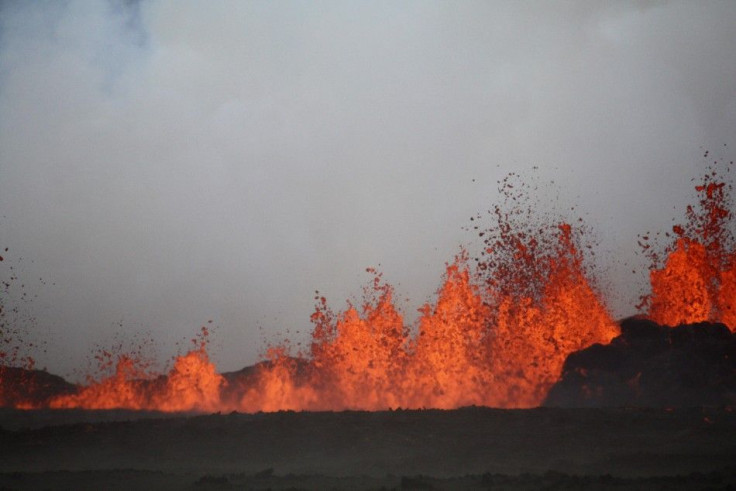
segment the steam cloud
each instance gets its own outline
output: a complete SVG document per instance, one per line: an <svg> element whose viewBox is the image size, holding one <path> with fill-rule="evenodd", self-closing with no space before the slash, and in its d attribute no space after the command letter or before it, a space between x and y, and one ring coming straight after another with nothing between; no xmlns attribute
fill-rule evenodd
<svg viewBox="0 0 736 491"><path fill-rule="evenodd" d="M646 280L642 257L635 256L637 233L668 229L691 196L691 182L705 149L731 160L736 128L736 5L728 2L648 2L529 4L514 2L376 2L212 3L145 1L0 2L0 248L8 247L0 272L7 277L10 266L37 298L23 306L35 320L28 328L54 346L38 362L59 374L77 367L94 343L108 343L116 329L149 330L165 351L209 320L219 326L213 357L223 371L255 362L265 338L290 329L293 340L306 339L315 288L338 307L365 282L364 267L377 265L407 298L408 316L436 290L445 265L460 244L474 239L461 229L469 217L495 202L496 181L509 172L539 168L540 181L555 179L556 187L541 191L540 203L574 204L597 232L614 315L629 315Z"/></svg>

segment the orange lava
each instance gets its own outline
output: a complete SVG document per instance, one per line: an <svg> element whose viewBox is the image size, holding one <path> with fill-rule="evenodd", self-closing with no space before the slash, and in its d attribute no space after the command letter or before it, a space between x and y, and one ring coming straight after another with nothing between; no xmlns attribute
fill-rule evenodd
<svg viewBox="0 0 736 491"><path fill-rule="evenodd" d="M509 296L503 299L498 310L498 320L491 337L491 370L501 390L494 405L501 407L535 407L543 401L552 385L558 381L565 360L569 354L596 343L606 344L619 333L618 325L614 323L598 296L589 284L582 270L580 256L570 242L570 227L563 227L561 238L561 252L549 265L547 280L542 290L540 303L529 297L514 298Z"/></svg>
<svg viewBox="0 0 736 491"><path fill-rule="evenodd" d="M286 409L321 410L411 408L457 408L468 404L510 408L538 406L559 377L566 356L593 343L607 343L620 332L586 277L572 227L566 224L537 226L534 231L515 229L512 217L499 207L493 215L497 222L490 230L480 232L486 246L473 274L467 252L462 254L448 267L435 304L423 305L415 334L411 335L393 301L393 289L376 274L362 307L351 306L338 316L328 309L325 299L317 296L317 308L311 319L315 325L310 356L298 359L290 358L284 350L272 351L269 363L259 365L253 380L235 408L245 411ZM502 192L514 188L502 186Z"/></svg>
<svg viewBox="0 0 736 491"><path fill-rule="evenodd" d="M221 390L225 384L224 378L216 372L214 364L209 361L206 347L208 331L203 327L201 339L197 341L198 346L184 355L177 357L173 367L165 376L157 377L148 375L133 358L123 355L118 357L114 375L82 387L77 393L55 397L50 400L49 407L58 408L112 409L123 408L142 410L155 410L172 412L191 411L209 412L218 410L221 405Z"/></svg>
<svg viewBox="0 0 736 491"><path fill-rule="evenodd" d="M416 336L410 335L392 301L393 289L375 277L374 296L359 309L352 306L338 316L326 315L322 304L318 304L315 342L309 359L299 363L282 351L276 352L271 362L258 367L255 382L243 395L236 408L242 411L289 409L298 410L379 410L391 408L454 408L471 405L502 407L531 407L539 405L558 378L567 355L596 342L608 343L619 331L581 272L573 248L569 258L560 259L545 288L545 301L537 306L527 297L497 296L473 284L465 255L449 265L436 304L422 307Z"/></svg>
<svg viewBox="0 0 736 491"><path fill-rule="evenodd" d="M685 225L677 225L672 228L676 239L661 267L657 268L658 258L654 252L650 254L655 265L650 273L651 294L644 298L643 306L648 308L647 315L657 323L673 326L706 321L723 323L736 333L736 244L730 227L732 218L730 193L731 186L720 180L716 172L711 170L695 187L698 197L697 206L688 206L686 213L687 221Z"/></svg>
<svg viewBox="0 0 736 491"><path fill-rule="evenodd" d="M550 388L558 381L567 355L596 343L606 343L619 334L619 327L611 318L586 269L583 255L585 234L558 217L536 216L526 204L530 194L509 177L499 184L504 203L490 211L491 225L482 228L480 215L471 219L483 245L475 258L466 249L448 265L435 302L422 306L417 324L408 327L394 301L394 291L374 269L367 270L374 275L361 305L349 305L343 312L334 313L319 294L311 320L314 327L309 352L292 355L286 347L271 346L264 361L236 375L219 375L207 352L208 331L204 327L192 350L176 358L168 374L153 374L133 356L107 354L105 362L116 361L114 374L49 399L43 407L102 409L120 408L171 411L182 411L375 410L394 408L455 408L472 405L512 408L534 407L542 403ZM673 325L703 321L721 321L736 330L736 248L729 228L731 216L730 188L710 172L695 188L699 196L698 206L687 208L687 225L674 227L676 238L661 262L649 244L642 244L656 265L650 271L651 291L641 302L649 317L659 323ZM0 404L29 407L25 399L4 395L0 369Z"/></svg>
<svg viewBox="0 0 736 491"><path fill-rule="evenodd" d="M736 263L734 265L720 273L720 287L718 292L717 305L717 310L719 313L719 320L728 326L732 332L736 332Z"/></svg>

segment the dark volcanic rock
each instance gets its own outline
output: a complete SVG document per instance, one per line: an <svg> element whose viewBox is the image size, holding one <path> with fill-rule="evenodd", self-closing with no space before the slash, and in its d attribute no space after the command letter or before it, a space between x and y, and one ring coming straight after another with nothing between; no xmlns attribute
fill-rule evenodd
<svg viewBox="0 0 736 491"><path fill-rule="evenodd" d="M76 390L76 386L68 382L63 378L41 370L33 370L17 367L0 366L0 407L21 407L25 406L36 407L44 406L51 397L64 394L72 393Z"/></svg>
<svg viewBox="0 0 736 491"><path fill-rule="evenodd" d="M659 325L646 319L630 318L621 322L621 334L606 345L597 344L570 355L565 362L561 379L551 390L545 402L545 406L582 407L621 407L625 406L660 407L736 406L736 333L731 333L725 325L717 323L702 323L672 327Z"/></svg>

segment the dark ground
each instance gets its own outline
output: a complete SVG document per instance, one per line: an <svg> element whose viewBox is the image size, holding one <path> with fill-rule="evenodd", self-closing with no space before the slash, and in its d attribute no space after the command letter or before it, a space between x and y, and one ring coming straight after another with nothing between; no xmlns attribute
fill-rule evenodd
<svg viewBox="0 0 736 491"><path fill-rule="evenodd" d="M119 411L0 411L0 489L448 489L736 489L736 412L728 409L600 409L543 408L527 410L469 408L451 411L428 410L424 411L242 414L195 416Z"/></svg>
<svg viewBox="0 0 736 491"><path fill-rule="evenodd" d="M569 355L564 364L561 380L552 387L545 402L545 406L574 407L736 407L736 332L732 332L722 323L701 323L671 327L662 326L643 318L627 318L620 323L621 334L606 345L596 344Z"/></svg>

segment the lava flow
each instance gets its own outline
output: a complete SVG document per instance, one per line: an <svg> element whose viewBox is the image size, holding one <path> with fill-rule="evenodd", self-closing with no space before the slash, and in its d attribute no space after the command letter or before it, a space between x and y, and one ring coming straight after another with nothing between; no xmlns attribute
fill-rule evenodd
<svg viewBox="0 0 736 491"><path fill-rule="evenodd" d="M293 355L284 347L270 347L265 361L235 374L218 374L207 353L207 329L203 330L191 351L176 358L171 370L162 376L147 372L132 356L120 355L113 375L35 402L12 396L0 367L0 405L60 408L119 408L173 411L381 410L391 408L455 408L472 405L512 408L539 406L560 377L564 362L570 354L597 343L606 344L619 334L619 327L610 316L584 264L584 230L556 217L540 217L520 204L526 192L511 177L501 182L500 192L505 201L490 212L491 226L481 226L481 215L471 218L483 244L477 254L464 250L448 265L435 303L422 306L417 323L412 330L394 304L394 290L375 270L362 305L351 305L343 312L332 312L325 298L317 295L310 352ZM642 299L643 313L659 323L671 325L701 321L721 321L736 330L736 250L730 228L730 187L709 172L695 188L699 196L698 207L687 207L687 224L673 228L677 238L661 262L645 236L641 243L653 261L651 293Z"/></svg>

